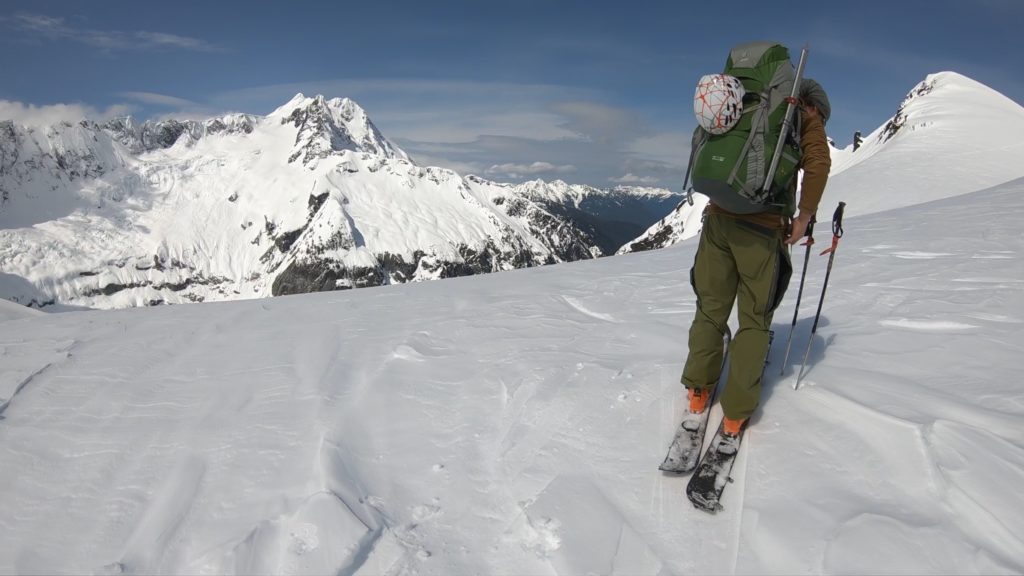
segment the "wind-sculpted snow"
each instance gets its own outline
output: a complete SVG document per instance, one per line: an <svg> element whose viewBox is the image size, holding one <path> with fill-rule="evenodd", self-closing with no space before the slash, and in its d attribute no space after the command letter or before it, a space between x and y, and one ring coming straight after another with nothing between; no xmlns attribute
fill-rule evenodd
<svg viewBox="0 0 1024 576"><path fill-rule="evenodd" d="M687 477L663 475L657 468L687 405L679 378L696 301L687 283L694 243L637 254L455 280L283 298L132 310L0 315L0 396L11 399L0 419L0 573L435 574L1021 573L1024 569L1024 415L1019 376L1024 326L1023 179L987 191L847 220L801 390L791 389L808 338L827 259L813 254L790 361L781 365L796 286L777 314L761 405L748 428L717 516L695 510L684 495Z"/></svg>

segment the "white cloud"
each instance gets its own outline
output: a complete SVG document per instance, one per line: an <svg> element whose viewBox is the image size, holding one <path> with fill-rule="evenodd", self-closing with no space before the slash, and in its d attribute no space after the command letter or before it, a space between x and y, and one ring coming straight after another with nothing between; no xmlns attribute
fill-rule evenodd
<svg viewBox="0 0 1024 576"><path fill-rule="evenodd" d="M394 78L340 78L312 81L258 86L223 92L220 97L233 103L244 103L255 102L275 104L283 103L299 92L309 95L320 94L330 97L339 96L358 97L373 96L376 101L385 96L398 96L400 100L429 100L435 103L452 102L453 98L458 103L487 101L516 102L544 102L591 97L595 94L591 90L559 85L436 79Z"/></svg>
<svg viewBox="0 0 1024 576"><path fill-rule="evenodd" d="M119 95L126 98L148 104L158 105L170 107L190 108L198 106L195 102L185 99L172 96L149 92L121 92Z"/></svg>
<svg viewBox="0 0 1024 576"><path fill-rule="evenodd" d="M590 90L556 85L425 79L375 79L354 78L315 81L254 87L222 93L213 97L210 102L236 109L243 108L265 114L298 93L352 98L365 108L377 126L389 137L427 143L471 143L482 137L497 136L547 141L579 138L579 132L565 126L567 117L550 107L555 102L595 97Z"/></svg>
<svg viewBox="0 0 1024 576"><path fill-rule="evenodd" d="M31 13L20 13L2 19L12 27L24 33L40 36L53 40L58 39L66 39L79 42L106 50L133 50L180 49L204 52L214 52L222 50L218 46L197 38L161 32L142 31L101 30L86 28L77 28L66 23L64 19Z"/></svg>
<svg viewBox="0 0 1024 576"><path fill-rule="evenodd" d="M482 165L472 162L463 162L444 158L405 149L405 150L411 154L413 160L420 166L435 166L453 170L461 176L466 176L472 174L483 174L484 170Z"/></svg>
<svg viewBox="0 0 1024 576"><path fill-rule="evenodd" d="M658 176L662 178L669 177L682 177L685 167L685 162L681 163L677 159L672 162L635 158L627 158L623 163L624 170L628 173L652 175Z"/></svg>
<svg viewBox="0 0 1024 576"><path fill-rule="evenodd" d="M172 119L182 121L189 120L202 121L225 114L226 111L207 106L187 99L157 93L136 91L118 93L119 96L151 106L165 107L163 111L150 115L148 119L154 121L160 121Z"/></svg>
<svg viewBox="0 0 1024 576"><path fill-rule="evenodd" d="M577 168L572 165L561 165L557 166L548 162L542 162L538 161L530 164L524 164L508 163L497 165L493 165L485 171L489 174L501 174L516 178L523 176L528 176L542 174L568 174L576 172Z"/></svg>
<svg viewBox="0 0 1024 576"><path fill-rule="evenodd" d="M166 33L143 31L138 31L130 34L147 47L161 47L178 48L197 51L218 51L219 48L203 40L195 38Z"/></svg>
<svg viewBox="0 0 1024 576"><path fill-rule="evenodd" d="M49 17L44 15L24 13L20 13L10 17L5 18L5 20L14 22L15 26L24 30L33 31L49 34L59 34L61 30L65 28L63 24L63 19Z"/></svg>
<svg viewBox="0 0 1024 576"><path fill-rule="evenodd" d="M540 140L556 140L576 137L574 133L559 127L559 117L546 112L492 110L477 106L467 106L460 109L448 109L444 108L413 112L388 108L372 113L374 120L389 134L393 133L396 137L421 142L455 144L473 142L484 136L499 136Z"/></svg>
<svg viewBox="0 0 1024 576"><path fill-rule="evenodd" d="M658 178L649 176L639 176L632 173L628 173L620 177L614 178L609 178L609 181L622 184L652 184L660 182Z"/></svg>
<svg viewBox="0 0 1024 576"><path fill-rule="evenodd" d="M62 103L39 106L14 101L0 100L0 120L13 120L15 123L33 127L42 127L64 122L76 122L86 119L102 122L120 116L125 116L131 112L132 107L124 104L116 104L101 110L81 104L66 104Z"/></svg>
<svg viewBox="0 0 1024 576"><path fill-rule="evenodd" d="M609 178L628 173L679 180L677 165L686 161L644 139L657 137L650 121L635 109L605 105L606 94L592 89L561 85L434 79L382 78L343 78L252 87L212 95L208 100L210 105L265 114L299 93L352 98L365 108L377 127L421 163L430 163L469 173L513 180L571 174L574 182L605 186ZM642 159L657 163L658 172L629 164ZM537 158L544 158L549 166L533 164ZM660 152L657 158L646 155L649 150ZM640 138L636 151L630 146Z"/></svg>
<svg viewBox="0 0 1024 576"><path fill-rule="evenodd" d="M566 119L561 126L592 141L604 143L630 140L647 132L645 124L637 114L627 109L613 107L590 101L557 102L551 108Z"/></svg>
<svg viewBox="0 0 1024 576"><path fill-rule="evenodd" d="M672 164L685 166L688 161L691 147L691 134L678 133L662 133L638 138L632 141L626 146L626 150L631 154L637 157Z"/></svg>

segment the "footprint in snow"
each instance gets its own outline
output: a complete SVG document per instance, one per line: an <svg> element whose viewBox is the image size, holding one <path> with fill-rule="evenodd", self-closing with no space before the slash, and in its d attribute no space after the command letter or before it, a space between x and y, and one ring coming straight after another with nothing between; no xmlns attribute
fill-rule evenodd
<svg viewBox="0 0 1024 576"><path fill-rule="evenodd" d="M412 507L412 517L417 523L432 519L438 516L442 513L442 509L439 506L423 504Z"/></svg>
<svg viewBox="0 0 1024 576"><path fill-rule="evenodd" d="M308 523L302 523L298 528L290 533L291 538L291 542L288 548L289 552L299 556L317 549L319 546L319 542L316 525Z"/></svg>

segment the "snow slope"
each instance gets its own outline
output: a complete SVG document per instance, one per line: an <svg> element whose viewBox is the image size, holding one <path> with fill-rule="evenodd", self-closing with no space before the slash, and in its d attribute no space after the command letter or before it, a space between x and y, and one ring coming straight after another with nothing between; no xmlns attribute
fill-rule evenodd
<svg viewBox="0 0 1024 576"><path fill-rule="evenodd" d="M833 167L827 192L832 198L849 198L851 214L865 214L966 193L1024 176L1024 107L986 86L955 72L943 72L930 75L910 91L893 118L866 137L861 147L854 153L851 145L842 151L834 150Z"/></svg>
<svg viewBox="0 0 1024 576"><path fill-rule="evenodd" d="M6 300L0 299L0 321L4 321L37 316L45 313L38 310L17 304Z"/></svg>
<svg viewBox="0 0 1024 576"><path fill-rule="evenodd" d="M833 164L822 207L840 200L848 202L850 215L867 214L971 192L1024 176L1024 108L1015 102L986 86L955 72L940 72L929 76L911 90L892 118L865 138L862 146L854 152L851 145L842 150L831 148ZM638 238L619 249L620 253L666 246L697 235L700 229L699 216L706 204L705 200L692 207L682 204ZM822 221L832 213L821 210L818 215Z"/></svg>
<svg viewBox="0 0 1024 576"><path fill-rule="evenodd" d="M685 405L678 381L695 302L686 280L695 244L611 258L433 283L192 306L43 315L0 322L0 573L562 574L815 573L1010 574L1024 572L1024 396L1018 383L1024 326L1024 179L969 195L848 219L802 390L792 391L796 361L781 366L781 343L788 332L796 285L779 311L761 407L752 422L718 516L693 510L684 495L685 478L666 476L656 470ZM806 299L795 337L796 358L809 338L812 304ZM815 255L809 269L808 295L820 292L826 259Z"/></svg>

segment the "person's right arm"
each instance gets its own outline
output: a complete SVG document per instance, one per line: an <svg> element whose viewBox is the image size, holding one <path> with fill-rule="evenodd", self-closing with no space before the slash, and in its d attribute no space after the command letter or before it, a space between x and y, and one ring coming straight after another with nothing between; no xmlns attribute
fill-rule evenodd
<svg viewBox="0 0 1024 576"><path fill-rule="evenodd" d="M798 203L799 212L793 221L788 243L795 244L801 240L811 219L816 212L824 192L831 166L831 157L823 122L817 110L812 106L804 106L801 111L801 144L803 155L801 163L803 174L800 196Z"/></svg>

